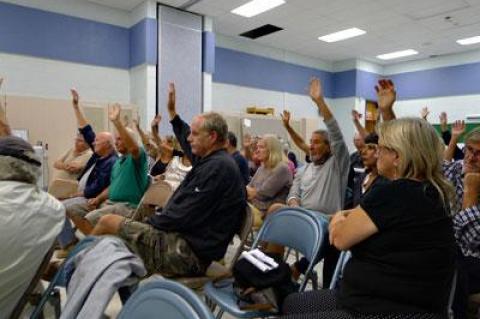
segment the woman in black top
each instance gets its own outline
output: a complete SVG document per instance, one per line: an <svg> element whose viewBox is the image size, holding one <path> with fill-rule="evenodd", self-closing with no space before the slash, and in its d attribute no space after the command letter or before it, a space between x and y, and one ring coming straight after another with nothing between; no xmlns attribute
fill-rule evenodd
<svg viewBox="0 0 480 319"><path fill-rule="evenodd" d="M352 256L345 268L339 291L334 295L330 292L324 291L293 295L285 301L284 310L288 318L353 318L368 314L384 316L394 314L446 314L449 294L454 271L455 247L448 202L453 190L443 176L441 166L444 147L432 126L423 120L415 118L404 118L384 123L378 129L379 138L377 167L380 174L387 178L377 182L354 209L339 212L333 216L329 227L331 243L341 250L351 250Z"/></svg>

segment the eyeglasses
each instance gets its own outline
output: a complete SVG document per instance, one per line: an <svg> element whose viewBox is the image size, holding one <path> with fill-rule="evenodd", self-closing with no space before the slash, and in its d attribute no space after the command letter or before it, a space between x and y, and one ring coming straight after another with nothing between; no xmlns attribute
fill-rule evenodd
<svg viewBox="0 0 480 319"><path fill-rule="evenodd" d="M395 150L391 148L387 147L383 145L378 145L376 149L377 149L377 154L382 153L386 153L386 152L388 153L395 152Z"/></svg>
<svg viewBox="0 0 480 319"><path fill-rule="evenodd" d="M480 150L476 150L470 146L468 146L468 145L464 147L463 150L462 150L465 155L469 154L470 155L477 159L480 159Z"/></svg>
<svg viewBox="0 0 480 319"><path fill-rule="evenodd" d="M365 149L373 150L377 150L378 146L377 144L372 143L369 143L365 144Z"/></svg>

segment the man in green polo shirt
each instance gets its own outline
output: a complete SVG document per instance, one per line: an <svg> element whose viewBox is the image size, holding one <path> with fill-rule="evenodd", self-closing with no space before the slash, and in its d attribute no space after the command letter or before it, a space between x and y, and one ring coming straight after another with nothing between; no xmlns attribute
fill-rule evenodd
<svg viewBox="0 0 480 319"><path fill-rule="evenodd" d="M120 119L121 110L120 105L116 104L109 110L109 118L115 127L117 132L115 139L115 144L117 151L123 156L118 159L112 169L110 186L96 197L88 200L87 204L81 204L75 205L69 208L67 213L79 230L88 235L102 215L113 214L129 217L133 214L149 184L147 156L143 148L139 146L136 140L133 136L133 131L123 125Z"/></svg>

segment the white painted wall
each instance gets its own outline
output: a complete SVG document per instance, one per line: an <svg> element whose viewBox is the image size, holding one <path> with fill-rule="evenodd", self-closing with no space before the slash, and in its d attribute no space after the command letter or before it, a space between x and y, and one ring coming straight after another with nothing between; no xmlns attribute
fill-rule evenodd
<svg viewBox="0 0 480 319"><path fill-rule="evenodd" d="M142 65L131 69L130 72L130 89L131 103L138 106L141 126L145 129L149 128L151 120L155 117L156 113L156 66L148 65Z"/></svg>
<svg viewBox="0 0 480 319"><path fill-rule="evenodd" d="M212 96L212 110L229 114L244 114L247 106L270 107L274 107L276 117L285 109L289 110L294 118L301 119L301 118L314 119L318 122L317 128L326 128L320 118L316 107L308 96L304 95L299 95L275 91L257 89L214 82ZM342 130L349 149L353 152L353 143L354 127L351 120L351 111L359 103L359 99L352 97L348 98L334 99L326 99ZM310 132L307 132L307 139Z"/></svg>
<svg viewBox="0 0 480 319"><path fill-rule="evenodd" d="M5 79L2 89L2 94L51 98L70 99L70 94L69 90L73 87L77 88L83 99L88 101L109 102L130 103L130 97L129 88L130 84L129 71L125 70L52 60L32 57L0 53L0 76Z"/></svg>
<svg viewBox="0 0 480 319"><path fill-rule="evenodd" d="M456 120L464 120L467 115L476 114L480 114L480 95L467 95L465 96L460 96L442 97L399 101L395 105L395 111L398 116L419 116L421 109L426 106L429 108L430 112L428 119L430 123L439 124L439 114L444 111L447 112L449 122Z"/></svg>

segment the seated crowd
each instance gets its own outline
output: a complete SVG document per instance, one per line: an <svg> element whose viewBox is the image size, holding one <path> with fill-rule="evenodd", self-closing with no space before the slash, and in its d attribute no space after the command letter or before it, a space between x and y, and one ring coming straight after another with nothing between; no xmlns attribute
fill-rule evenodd
<svg viewBox="0 0 480 319"><path fill-rule="evenodd" d="M465 131L465 123L457 120L450 130L445 112L440 115L440 135L427 120L428 110L424 109L420 118L395 118L394 107L396 93L394 83L381 79L376 87L380 124L370 133L360 124L360 116L355 110L351 113L357 132L353 140L357 151L350 155L339 124L325 101L320 80L311 79L309 94L326 127L312 132L308 143L291 127L289 111L283 111L282 122L289 137L306 156L302 166L277 136L268 134L258 137L247 135L243 137L241 151L237 150L237 138L220 114L212 112L199 114L187 125L177 113L174 84L169 85L167 111L174 136L159 137L160 115L153 119L150 132L144 132L136 120L135 125L139 136L122 121L121 107L117 103L109 109L109 118L117 133L94 131L83 111L77 91L71 89L72 109L79 128L74 145L54 163L53 183L60 181L74 185L74 191L51 192L57 199L36 187L40 164L31 146L20 138L13 137L3 109L0 104L0 228L3 240L0 250L0 318L9 317L46 254L57 241L60 247L57 256L64 257L78 242L78 232L94 236L111 235L121 239L133 253L143 260L148 275L159 274L170 277L203 276L212 262L222 260L234 236L242 225L247 208L253 211L255 227L260 227L264 219L285 207L299 207L316 212L329 222L328 242L325 249L315 262L323 261L322 290L290 294L283 303L282 316L286 318L358 318L368 315L425 315L429 318L445 318L449 304L449 296L454 285L455 295L452 307L456 318L467 318L468 296L480 292L480 205L480 129L471 130L464 138L465 146L462 151L457 145ZM151 214L138 214L144 194L155 183L167 183L172 193L165 204L157 207ZM341 251L349 250L352 256L345 267L339 290L328 290ZM301 258L290 266L294 281L305 272L310 261ZM283 254L285 248L273 242L263 245L265 252Z"/></svg>

